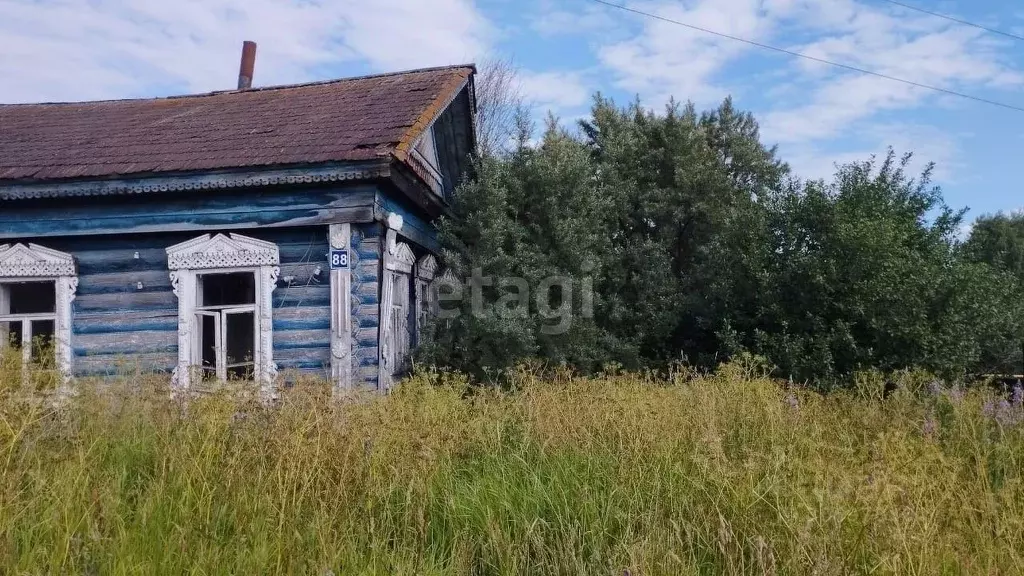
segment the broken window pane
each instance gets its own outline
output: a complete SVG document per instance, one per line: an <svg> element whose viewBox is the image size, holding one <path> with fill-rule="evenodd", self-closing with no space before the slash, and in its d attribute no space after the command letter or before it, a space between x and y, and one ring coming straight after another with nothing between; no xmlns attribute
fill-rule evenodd
<svg viewBox="0 0 1024 576"><path fill-rule="evenodd" d="M218 306L229 306L255 304L255 274L251 272L238 272L233 273L205 274L201 276L201 292L200 297L201 305L205 307Z"/></svg>

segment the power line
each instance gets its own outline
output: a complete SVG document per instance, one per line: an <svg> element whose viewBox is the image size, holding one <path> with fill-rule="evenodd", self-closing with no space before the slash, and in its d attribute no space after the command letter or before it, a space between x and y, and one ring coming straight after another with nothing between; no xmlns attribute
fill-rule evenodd
<svg viewBox="0 0 1024 576"><path fill-rule="evenodd" d="M604 0L590 0L594 2L628 12L709 34L744 43L761 48L860 73L946 94L1019 112L1024 112L1024 107L1017 106L939 87L921 83L850 65L840 63L816 57L790 50L715 31L636 9Z"/></svg>
<svg viewBox="0 0 1024 576"><path fill-rule="evenodd" d="M1024 41L1024 36L1018 35L993 28L988 27L947 15L931 11L893 0L880 0L906 9L915 11L932 16L945 19L956 23L976 28L991 33L1015 39L1020 41Z"/></svg>

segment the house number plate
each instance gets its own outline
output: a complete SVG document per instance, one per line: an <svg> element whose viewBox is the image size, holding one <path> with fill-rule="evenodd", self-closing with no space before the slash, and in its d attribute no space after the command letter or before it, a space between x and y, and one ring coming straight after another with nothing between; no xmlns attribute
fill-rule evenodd
<svg viewBox="0 0 1024 576"><path fill-rule="evenodd" d="M331 250L330 255L330 263L331 269L349 269L349 258L348 251L342 249L340 250Z"/></svg>

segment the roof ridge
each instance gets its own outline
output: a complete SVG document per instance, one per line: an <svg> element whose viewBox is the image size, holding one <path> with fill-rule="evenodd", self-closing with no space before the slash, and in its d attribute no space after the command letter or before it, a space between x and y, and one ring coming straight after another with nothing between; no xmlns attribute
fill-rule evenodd
<svg viewBox="0 0 1024 576"><path fill-rule="evenodd" d="M478 72L475 63L439 66L405 70L394 72L387 72L290 84L283 84L257 87L241 90L236 89L166 96L93 100L52 102L12 103L0 103L0 108L11 107L52 106L69 106L116 102L136 102L201 98L229 94L236 94L290 89L324 85L346 82L422 73L469 69L474 73Z"/></svg>

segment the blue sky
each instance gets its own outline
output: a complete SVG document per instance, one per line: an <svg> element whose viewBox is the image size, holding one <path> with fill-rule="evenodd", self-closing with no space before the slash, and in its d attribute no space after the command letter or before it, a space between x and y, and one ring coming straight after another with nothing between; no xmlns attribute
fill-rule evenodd
<svg viewBox="0 0 1024 576"><path fill-rule="evenodd" d="M271 85L436 65L510 57L520 69L521 88L538 112L551 110L568 122L586 114L594 90L625 102L637 94L648 107L660 108L670 95L707 109L731 94L737 106L757 113L765 142L779 144L781 155L804 177L828 177L835 162L866 158L891 146L937 164L936 178L951 206L972 208L969 216L1024 207L1017 170L1024 155L1024 114L813 63L602 6L589 0L322 0L132 0L0 0L0 102L63 101L165 95L233 88L242 39L254 39L259 45L254 85ZM901 8L881 0L619 0L628 6L713 30L916 81L1024 107L1024 42ZM1024 36L1024 6L1008 0L901 0L910 4Z"/></svg>

